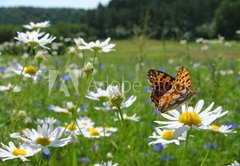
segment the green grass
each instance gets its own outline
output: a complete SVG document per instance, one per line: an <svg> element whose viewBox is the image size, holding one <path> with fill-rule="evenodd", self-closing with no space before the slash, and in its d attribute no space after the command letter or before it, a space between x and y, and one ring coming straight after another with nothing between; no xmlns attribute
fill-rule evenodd
<svg viewBox="0 0 240 166"><path fill-rule="evenodd" d="M110 151L113 155L113 161L125 166L144 165L180 165L180 163L184 148L184 142L179 146L173 144L161 151L153 151L152 146L148 146L149 137L153 131L153 126L158 126L152 121L165 119L159 114L152 114L154 107L152 103L146 102L149 98L149 93L145 91L145 86L149 86L146 74L147 70L151 68L164 68L166 73L175 76L178 67L182 65L189 69L192 77L194 89L198 92L197 96L188 104L193 106L201 99L205 100L204 109L212 102L216 102L214 108L218 106L222 106L224 110L228 110L229 113L216 121L216 124L225 124L228 122L236 123L238 127L234 129L239 132L240 106L239 102L240 88L238 79L240 76L240 60L239 55L240 45L239 41L231 47L224 46L223 44L209 45L209 51L200 51L201 44L190 43L186 46L174 41L167 41L164 48L162 42L153 40L147 41L142 54L139 50L137 41L125 41L113 41L117 44L116 51L105 54L97 54L98 62L106 67L96 73L93 77L96 81L107 81L109 82L126 80L132 84L136 81L140 81L141 85L136 93L132 88L125 96L136 95L138 100L130 107L122 110L130 115L136 113L140 118L140 122L126 122L126 128L121 128L119 122L114 121L115 116L113 112L96 111L94 107L101 104L77 95L71 82L66 83L71 95L66 96L57 89L53 89L50 95L48 95L48 84L47 80L41 80L47 85L42 85L42 83L33 84L30 80L21 80L17 83L18 77L6 78L1 78L1 86L9 83L16 84L22 87L22 92L8 95L7 93L1 92L0 97L1 104L0 129L2 131L0 135L1 140L5 145L10 141L19 142L19 140L10 138L9 134L25 128L37 128L35 123L24 124L24 117L17 116L14 110L25 110L28 117L32 117L33 121L37 118L54 117L60 120L62 125L73 120L73 116L48 111L47 107L52 104L62 106L62 102L71 101L74 103L86 106L88 111L80 113L78 116L88 116L95 122L95 126L100 126L104 125L118 127L118 131L109 137L96 139L88 139L80 136L78 142L74 144L73 143L61 148L50 148L52 153L48 159L44 158L40 159L42 165L80 165L79 158L86 157L90 158L89 166L107 159L106 154ZM240 149L239 134L229 134L227 137L222 134L215 134L202 130L194 130L190 133L195 137L190 137L189 145L183 165L200 165L204 158L208 150L204 148L204 144L212 143L216 144L216 148L211 149L204 165L227 165L240 158ZM74 63L82 67L82 59L64 54L64 56L58 56L49 57L42 63L45 65L44 69L58 69L64 72L67 64ZM14 56L6 56L2 55L1 67L8 67L15 57L17 61L24 62L24 59ZM26 165L35 165L38 163L41 153L28 159L31 161L23 163ZM16 159L0 163L2 165L22 165L22 163ZM167 162L161 159L165 154L171 154L174 158ZM227 74L224 76L218 73L220 70L225 71L232 70L234 74ZM135 71L139 61L139 56L143 56L139 71ZM86 52L86 61L94 56L92 52ZM99 149L97 152L92 151L94 143L98 145ZM62 64L58 66L54 58L59 58ZM84 92L81 83L79 87L80 92ZM78 163L74 163L75 159L75 153ZM33 59L32 64L36 63Z"/></svg>

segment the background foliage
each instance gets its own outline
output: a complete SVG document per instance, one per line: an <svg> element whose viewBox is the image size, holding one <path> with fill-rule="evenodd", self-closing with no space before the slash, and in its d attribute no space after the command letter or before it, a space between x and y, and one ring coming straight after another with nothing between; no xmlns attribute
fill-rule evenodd
<svg viewBox="0 0 240 166"><path fill-rule="evenodd" d="M53 25L49 30L52 34L56 36L73 37L77 35L90 38L105 38L109 36L116 39L128 38L134 35L139 34L144 25L147 24L147 31L145 32L151 33L151 37L157 39L185 39L190 40L199 37L211 38L220 34L230 39L233 39L235 35L235 31L239 29L240 25L240 18L239 16L240 0L209 0L205 1L199 0L119 0L113 0L106 6L102 6L100 3L97 9L88 10L78 9L50 9L23 7L17 8L0 8L0 42L1 42L11 39L15 35L16 29L21 30L20 26L31 21L40 22L38 21L50 20Z"/></svg>

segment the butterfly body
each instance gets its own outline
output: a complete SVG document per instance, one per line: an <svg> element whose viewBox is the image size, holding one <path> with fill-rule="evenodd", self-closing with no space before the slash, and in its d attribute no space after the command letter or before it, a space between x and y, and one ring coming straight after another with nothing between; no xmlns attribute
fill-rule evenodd
<svg viewBox="0 0 240 166"><path fill-rule="evenodd" d="M196 93L192 88L192 81L189 72L185 67L181 66L178 71L176 78L176 79L173 77L164 72L153 69L148 70L148 75L149 81L151 85L151 100L155 105L160 112L165 112L169 110L174 109L190 101L196 94Z"/></svg>

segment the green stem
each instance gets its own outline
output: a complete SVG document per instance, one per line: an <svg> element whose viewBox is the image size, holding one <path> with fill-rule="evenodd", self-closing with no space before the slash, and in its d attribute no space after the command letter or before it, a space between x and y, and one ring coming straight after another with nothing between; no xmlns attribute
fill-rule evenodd
<svg viewBox="0 0 240 166"><path fill-rule="evenodd" d="M188 145L189 138L191 129L187 132L187 135L185 144L184 151L182 157L180 166L183 166L183 162L185 158L186 153Z"/></svg>
<svg viewBox="0 0 240 166"><path fill-rule="evenodd" d="M18 77L17 81L16 82L13 86L11 91L9 91L3 103L4 105L5 103L8 99L9 97L12 93L14 89L20 81L20 80L22 77L23 71L24 73L24 68L26 67L31 56L34 56L32 55L33 53L33 48L31 47L29 54L29 55L26 60L23 66L22 65L22 69L19 76Z"/></svg>
<svg viewBox="0 0 240 166"><path fill-rule="evenodd" d="M206 161L211 149L211 147L209 147L209 148L200 166L203 166L205 162ZM210 141L209 140L210 144L211 146L212 144L213 140L212 137L213 139L212 135L210 135L212 133L209 132Z"/></svg>
<svg viewBox="0 0 240 166"><path fill-rule="evenodd" d="M207 158L210 151L210 148L209 148L200 166L203 166Z"/></svg>
<svg viewBox="0 0 240 166"><path fill-rule="evenodd" d="M118 110L117 108L118 112L119 115L118 116L118 119L120 114L120 121L122 122L124 129L126 127L125 124L122 113L120 106L117 106Z"/></svg>
<svg viewBox="0 0 240 166"><path fill-rule="evenodd" d="M170 153L170 147L169 149L170 143L167 148L167 157L166 164L164 165L168 166L169 165Z"/></svg>
<svg viewBox="0 0 240 166"><path fill-rule="evenodd" d="M73 144L73 148L72 159L72 166L77 166L77 152L75 144L73 142L72 146Z"/></svg>

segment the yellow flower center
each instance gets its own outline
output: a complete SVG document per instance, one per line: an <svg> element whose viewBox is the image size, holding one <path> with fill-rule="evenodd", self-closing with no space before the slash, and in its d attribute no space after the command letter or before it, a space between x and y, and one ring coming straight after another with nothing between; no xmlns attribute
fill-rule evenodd
<svg viewBox="0 0 240 166"><path fill-rule="evenodd" d="M94 128L90 128L89 131L90 136L99 136L100 135L99 131L98 131Z"/></svg>
<svg viewBox="0 0 240 166"><path fill-rule="evenodd" d="M12 151L12 155L17 156L23 156L27 155L27 152L23 149L16 149Z"/></svg>
<svg viewBox="0 0 240 166"><path fill-rule="evenodd" d="M109 127L107 126L105 126L104 129L104 131L108 131Z"/></svg>
<svg viewBox="0 0 240 166"><path fill-rule="evenodd" d="M126 120L130 120L130 117L126 115L124 118Z"/></svg>
<svg viewBox="0 0 240 166"><path fill-rule="evenodd" d="M35 41L29 41L28 44L34 47L39 45L39 43Z"/></svg>
<svg viewBox="0 0 240 166"><path fill-rule="evenodd" d="M220 127L217 125L211 125L211 128L214 130L218 131Z"/></svg>
<svg viewBox="0 0 240 166"><path fill-rule="evenodd" d="M74 124L69 124L67 127L68 130L73 131L77 129L77 126Z"/></svg>
<svg viewBox="0 0 240 166"><path fill-rule="evenodd" d="M118 96L116 97L112 97L109 102L111 108L115 106L117 107L120 106L123 100L123 97L122 96Z"/></svg>
<svg viewBox="0 0 240 166"><path fill-rule="evenodd" d="M81 122L82 125L87 126L87 122Z"/></svg>
<svg viewBox="0 0 240 166"><path fill-rule="evenodd" d="M174 132L173 130L167 130L163 132L162 137L163 139L170 140L172 139L172 136Z"/></svg>
<svg viewBox="0 0 240 166"><path fill-rule="evenodd" d="M102 47L97 46L93 46L92 48L91 46L91 49L97 52L98 51L102 50Z"/></svg>
<svg viewBox="0 0 240 166"><path fill-rule="evenodd" d="M51 142L51 140L47 137L39 137L36 141L36 143L42 145L42 146L46 146L50 144Z"/></svg>
<svg viewBox="0 0 240 166"><path fill-rule="evenodd" d="M32 75L35 75L37 71L35 67L30 65L31 66L29 66L24 69L24 73Z"/></svg>
<svg viewBox="0 0 240 166"><path fill-rule="evenodd" d="M193 125L198 126L202 121L198 114L196 112L193 111L189 112L185 112L181 113L179 119L177 120L185 125L191 126Z"/></svg>

